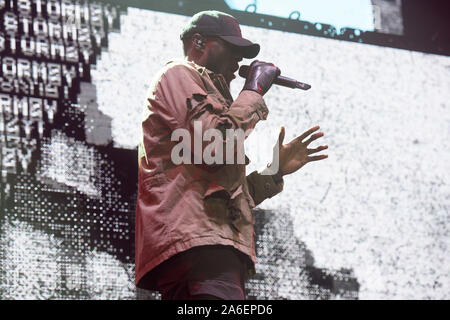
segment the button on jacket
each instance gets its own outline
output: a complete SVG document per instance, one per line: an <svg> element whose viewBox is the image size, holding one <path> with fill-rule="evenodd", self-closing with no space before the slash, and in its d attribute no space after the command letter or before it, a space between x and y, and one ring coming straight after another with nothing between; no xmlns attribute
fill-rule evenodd
<svg viewBox="0 0 450 320"><path fill-rule="evenodd" d="M249 257L249 274L253 273L256 260L254 238L254 217L251 209L266 199L282 191L283 183L276 183L270 175L263 175L256 171L246 176L244 164L210 164L197 164L193 161L186 161L176 165L171 159L172 149L180 142L171 140L172 132L177 129L183 129L194 137L194 123L201 124L203 133L210 128L218 129L224 133L226 129L241 129L245 131L254 128L258 121L267 119L268 110L263 98L256 92L243 90L234 102L224 77L185 59L184 61L170 61L158 74L150 87L144 109L142 125L142 139L139 144L138 192L136 218L135 263L136 285L141 288L154 289L154 284L150 273L143 279L145 275L161 263L178 253L196 246L213 245L221 245L232 246ZM200 152L193 147L191 157L202 156L206 143L202 143Z"/></svg>

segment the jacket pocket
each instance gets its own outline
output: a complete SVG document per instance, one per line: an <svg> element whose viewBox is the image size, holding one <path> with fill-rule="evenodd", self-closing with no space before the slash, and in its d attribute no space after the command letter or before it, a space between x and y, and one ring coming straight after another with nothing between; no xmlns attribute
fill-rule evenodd
<svg viewBox="0 0 450 320"><path fill-rule="evenodd" d="M205 207L207 214L215 220L218 221L229 224L235 232L241 232L237 226L243 217L242 214L239 201L243 193L242 186L240 186L232 193L231 193L223 187L214 183L210 183L203 197Z"/></svg>

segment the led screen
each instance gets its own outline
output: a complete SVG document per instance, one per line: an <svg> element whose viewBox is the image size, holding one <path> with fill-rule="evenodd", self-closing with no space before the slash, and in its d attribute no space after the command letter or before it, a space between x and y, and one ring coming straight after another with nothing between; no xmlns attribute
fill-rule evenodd
<svg viewBox="0 0 450 320"><path fill-rule="evenodd" d="M246 151L251 161L247 172L263 168L268 163L281 126L286 128L286 141L319 124L326 137L312 145L329 144L328 160L308 164L295 174L285 177L284 192L262 203L255 211L258 261L256 276L247 283L247 299L449 299L449 256L448 252L450 193L449 187L450 57L251 27L242 25L243 35L262 46L258 59L275 63L286 76L311 84L311 90L303 91L274 86L264 97L270 112L267 120L259 123L245 143ZM0 258L0 299L159 299L158 293L137 289L134 285L134 221L136 194L137 148L143 104L152 77L168 60L183 59L179 34L190 17L134 8L125 8L94 1L0 1L2 30L0 34L1 71L0 83L1 177ZM243 87L243 79L237 79L230 85L235 98Z"/></svg>

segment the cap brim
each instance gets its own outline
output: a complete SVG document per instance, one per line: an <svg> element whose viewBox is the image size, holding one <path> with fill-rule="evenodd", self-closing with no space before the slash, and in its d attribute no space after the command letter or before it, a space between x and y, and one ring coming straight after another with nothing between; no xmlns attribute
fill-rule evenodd
<svg viewBox="0 0 450 320"><path fill-rule="evenodd" d="M240 52L242 52L244 58L253 58L257 56L260 50L260 48L259 44L252 43L252 42L244 38L236 36L219 36L220 38L229 43L237 47Z"/></svg>

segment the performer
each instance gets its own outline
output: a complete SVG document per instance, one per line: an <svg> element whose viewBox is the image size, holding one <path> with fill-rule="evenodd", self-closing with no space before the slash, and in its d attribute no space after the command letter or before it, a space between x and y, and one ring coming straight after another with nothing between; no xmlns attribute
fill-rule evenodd
<svg viewBox="0 0 450 320"><path fill-rule="evenodd" d="M245 85L234 102L228 87L243 58L255 58L259 52L260 46L242 37L240 28L236 19L230 15L216 11L203 11L194 15L181 34L185 60L168 62L155 78L150 88L142 124L142 140L139 145L138 193L136 219L135 259L136 287L160 291L163 299L245 299L245 282L255 271L254 267L256 262L253 208L264 200L281 192L283 188L283 176L294 172L310 161L325 159L327 155L311 155L327 148L323 146L313 149L306 148L313 141L324 135L320 132L313 134L319 127L312 128L283 146L285 131L282 126L274 152L279 170L273 170L273 165L260 173L256 171L246 176L245 163L231 163L226 162L207 164L203 159L206 143L202 143L200 149L194 146L187 158L183 155L184 162L174 161L174 148L180 141L174 141L172 133L180 130L190 133L190 142L194 141L196 126L203 130L218 129L224 144L231 142L225 138L227 130L242 130L249 132L259 121L267 118L268 110L263 97L281 71L273 64L255 60L251 63ZM239 148L233 148L233 159L238 158Z"/></svg>

